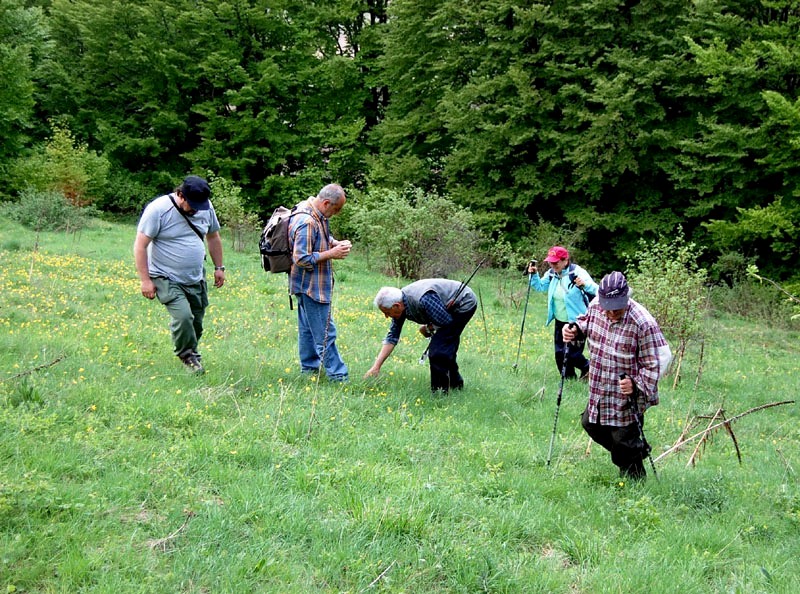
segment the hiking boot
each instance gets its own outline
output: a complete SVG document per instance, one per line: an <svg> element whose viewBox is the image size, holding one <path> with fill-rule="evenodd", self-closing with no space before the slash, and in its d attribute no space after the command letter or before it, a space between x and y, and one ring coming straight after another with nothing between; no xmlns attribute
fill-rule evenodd
<svg viewBox="0 0 800 594"><path fill-rule="evenodd" d="M190 353L181 358L181 359L185 367L191 372L195 374L202 374L206 372L202 365L198 356L194 353Z"/></svg>

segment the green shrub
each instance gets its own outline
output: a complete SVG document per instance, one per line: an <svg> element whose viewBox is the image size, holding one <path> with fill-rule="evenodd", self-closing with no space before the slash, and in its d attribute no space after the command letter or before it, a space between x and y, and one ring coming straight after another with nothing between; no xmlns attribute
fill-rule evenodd
<svg viewBox="0 0 800 594"><path fill-rule="evenodd" d="M28 157L19 159L11 169L11 187L22 189L31 187L39 191L49 191L60 192L73 205L79 207L90 205L104 195L108 181L109 163L106 158L89 149L86 143L79 142L68 128L57 123L52 123L53 133L48 142Z"/></svg>
<svg viewBox="0 0 800 594"><path fill-rule="evenodd" d="M55 191L43 191L32 189L28 189L20 193L19 201L0 204L0 212L12 220L37 231L62 231L71 232L79 230L87 226L93 216L97 214L96 208L88 207L77 207L70 203L62 193Z"/></svg>
<svg viewBox="0 0 800 594"><path fill-rule="evenodd" d="M215 176L212 171L208 171L207 176L212 193L211 197L215 211L222 225L230 231L234 251L245 251L248 238L254 238L260 229L260 222L257 214L247 211L244 207L241 191L241 187L222 177Z"/></svg>
<svg viewBox="0 0 800 594"><path fill-rule="evenodd" d="M678 227L676 234L673 238L663 238L648 242L641 239L638 249L633 256L627 256L628 268L627 278L633 290L633 298L643 304L657 320L662 330L673 345L676 358L675 370L677 382L688 343L694 340L702 342L704 337L705 318L709 308L707 281L707 271L699 266L698 259L703 249L692 242L686 242L682 228Z"/></svg>
<svg viewBox="0 0 800 594"><path fill-rule="evenodd" d="M417 188L403 193L392 190L379 189L366 194L352 207L348 222L363 246L376 251L384 262L384 268L389 275L413 279L432 277L445 277L456 271L471 267L477 259L476 255L480 247L480 236L475 227L472 213L447 199L434 194L427 194Z"/></svg>
<svg viewBox="0 0 800 594"><path fill-rule="evenodd" d="M107 191L93 203L101 211L122 215L140 215L145 205L156 196L165 192L153 188L138 180L129 172L119 169L112 171L108 177Z"/></svg>
<svg viewBox="0 0 800 594"><path fill-rule="evenodd" d="M772 288L751 279L744 278L731 286L723 285L714 286L711 290L711 306L716 314L730 314L750 320L756 321L768 327L775 328L794 329L800 327L800 320L796 321L791 320L793 313L791 304Z"/></svg>

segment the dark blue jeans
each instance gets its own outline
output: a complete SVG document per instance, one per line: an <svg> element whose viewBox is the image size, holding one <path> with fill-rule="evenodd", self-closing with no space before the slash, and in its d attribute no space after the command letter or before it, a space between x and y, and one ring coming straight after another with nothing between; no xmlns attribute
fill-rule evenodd
<svg viewBox="0 0 800 594"><path fill-rule="evenodd" d="M431 390L447 392L451 389L462 389L464 381L459 371L457 360L457 355L460 344L460 337L464 329L476 311L477 306L466 312L462 313L452 313L453 323L438 329L431 339L429 347L429 360L431 379Z"/></svg>

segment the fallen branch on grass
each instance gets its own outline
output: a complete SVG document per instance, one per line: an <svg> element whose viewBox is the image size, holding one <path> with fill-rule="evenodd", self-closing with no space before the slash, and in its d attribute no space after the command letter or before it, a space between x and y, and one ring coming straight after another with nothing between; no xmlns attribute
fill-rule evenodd
<svg viewBox="0 0 800 594"><path fill-rule="evenodd" d="M147 541L148 547L152 550L158 549L164 552L166 552L168 544L176 538L185 529L188 524L189 519L195 515L192 511L186 510L185 512L186 516L181 526L166 537L157 539L151 539Z"/></svg>
<svg viewBox="0 0 800 594"><path fill-rule="evenodd" d="M392 568L396 563L396 561L392 561L370 584L361 590L362 593L371 588L381 580Z"/></svg>
<svg viewBox="0 0 800 594"><path fill-rule="evenodd" d="M42 364L36 367L6 378L1 378L0 383L1 383L29 375L35 373L35 372L52 366L56 364L65 359L66 355L62 355L47 363Z"/></svg>
<svg viewBox="0 0 800 594"><path fill-rule="evenodd" d="M725 427L726 431L730 434L734 442L738 456L741 462L741 457L736 439L732 431L731 424L735 421L754 412L777 406L789 404L794 404L795 400L789 400L765 404L757 407L752 408L729 419L725 419L722 409L717 410L707 428L687 438L681 440L670 448L658 456L653 462L657 462L666 456L678 450L687 443L701 437L701 441L695 449L690 459L689 464L693 464L696 459L700 446L705 443L712 432L721 427ZM714 424L714 421L718 418L724 418L721 422Z"/></svg>

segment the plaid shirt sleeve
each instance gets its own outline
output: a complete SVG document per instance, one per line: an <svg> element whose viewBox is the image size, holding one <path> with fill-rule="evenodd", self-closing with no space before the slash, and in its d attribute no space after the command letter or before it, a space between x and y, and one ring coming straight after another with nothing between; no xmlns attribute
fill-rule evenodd
<svg viewBox="0 0 800 594"><path fill-rule="evenodd" d="M292 218L289 230L292 243L292 255L293 265L290 271L289 280L289 290L291 294L303 293L320 303L330 303L333 285L333 269L331 260L319 261L319 254L328 248L328 236L322 231L312 215L305 216L301 215Z"/></svg>
<svg viewBox="0 0 800 594"><path fill-rule="evenodd" d="M397 318L393 318L391 323L390 328L383 342L385 344L389 343L394 345L398 344L404 323L406 319L405 315L400 316L402 317Z"/></svg>
<svg viewBox="0 0 800 594"><path fill-rule="evenodd" d="M294 243L293 246L293 261L296 266L311 270L319 255L313 251L314 239L314 227L309 216L304 220L299 220L294 227L293 232ZM299 219L302 217L295 217Z"/></svg>

